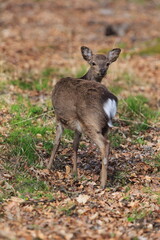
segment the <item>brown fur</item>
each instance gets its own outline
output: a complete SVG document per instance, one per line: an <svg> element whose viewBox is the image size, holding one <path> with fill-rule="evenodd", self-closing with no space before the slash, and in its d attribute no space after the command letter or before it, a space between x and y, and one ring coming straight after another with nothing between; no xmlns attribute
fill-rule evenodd
<svg viewBox="0 0 160 240"><path fill-rule="evenodd" d="M107 176L107 165L109 150L109 143L104 136L108 130L108 117L105 113L103 109L103 104L108 98L113 99L117 102L117 98L113 94L109 92L105 86L100 83L88 80L69 78L64 78L59 81L56 85L53 91L52 99L58 124L57 125L56 139L55 144L48 167L50 169L60 142L60 140L64 127L75 131L75 135L73 143L74 154L73 161L73 173L77 174L77 152L81 135L84 132L89 138L95 142L101 151L102 161L101 184L102 188L104 188L106 184Z"/></svg>
<svg viewBox="0 0 160 240"><path fill-rule="evenodd" d="M79 123L82 129L82 132L86 132L86 128L90 127L95 125L98 133L98 130L101 134L103 129L108 129L107 121L107 117L103 109L103 103L109 98L114 99L117 103L117 98L113 94L109 92L105 86L99 83L93 81L77 79L69 78L64 78L59 81L56 85L52 95L52 100L55 107L55 112L58 121L60 121L63 126L73 130L78 131L76 124Z"/></svg>

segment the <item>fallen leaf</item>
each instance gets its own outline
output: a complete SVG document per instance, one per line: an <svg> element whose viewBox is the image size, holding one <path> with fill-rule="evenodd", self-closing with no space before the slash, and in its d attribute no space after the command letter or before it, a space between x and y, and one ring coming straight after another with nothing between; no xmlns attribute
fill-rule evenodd
<svg viewBox="0 0 160 240"><path fill-rule="evenodd" d="M82 194L80 194L76 199L78 203L80 203L84 204L89 200L90 196Z"/></svg>

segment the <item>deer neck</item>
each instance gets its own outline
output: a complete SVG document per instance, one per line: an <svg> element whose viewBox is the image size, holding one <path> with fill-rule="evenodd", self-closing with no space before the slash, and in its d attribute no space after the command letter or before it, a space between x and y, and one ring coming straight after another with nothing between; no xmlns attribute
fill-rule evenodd
<svg viewBox="0 0 160 240"><path fill-rule="evenodd" d="M93 70L90 68L86 74L79 78L82 79L90 80L94 81L101 82L103 78L102 76L97 76L93 74Z"/></svg>

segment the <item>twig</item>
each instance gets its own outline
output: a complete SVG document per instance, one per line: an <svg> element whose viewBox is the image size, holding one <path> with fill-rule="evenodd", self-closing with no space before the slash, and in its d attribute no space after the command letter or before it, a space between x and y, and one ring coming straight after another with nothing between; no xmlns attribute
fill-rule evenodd
<svg viewBox="0 0 160 240"><path fill-rule="evenodd" d="M54 110L50 110L45 113L38 115L37 116L26 119L19 122L17 122L11 125L17 125L21 123L25 122L29 120L35 119L40 117L46 115L51 112L54 112Z"/></svg>
<svg viewBox="0 0 160 240"><path fill-rule="evenodd" d="M24 202L20 203L21 206L24 206L29 204L33 204L44 203L49 203L57 201L53 198L54 199L48 200L49 199L43 200L35 200L37 201L33 200L27 200Z"/></svg>
<svg viewBox="0 0 160 240"><path fill-rule="evenodd" d="M35 119L48 114L49 113L54 112L54 110L50 110L42 114L38 115L34 117L29 118L15 123L11 125L17 125L21 123L26 122L26 121ZM120 118L116 119L115 117L115 121L121 121L130 122L136 124L143 124L149 127L154 129L158 129L158 127L155 127L143 122L139 122L132 120L128 120ZM141 112L140 114L141 116L146 119L146 118ZM138 117L138 114L131 109L131 111L133 111ZM126 105L128 105L127 102L126 102L123 100ZM159 126L160 124L157 123L156 125Z"/></svg>
<svg viewBox="0 0 160 240"><path fill-rule="evenodd" d="M120 118L115 118L115 121L119 121L122 122L120 121L127 122L128 122L136 124L142 124L148 126L149 128L158 129L158 127L155 127L143 122L138 122L133 120L129 120ZM160 125L160 124L157 123L157 125Z"/></svg>

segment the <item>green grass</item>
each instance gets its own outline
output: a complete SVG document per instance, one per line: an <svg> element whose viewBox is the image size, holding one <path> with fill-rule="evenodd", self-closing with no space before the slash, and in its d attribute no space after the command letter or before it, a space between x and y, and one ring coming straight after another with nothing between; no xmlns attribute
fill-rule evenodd
<svg viewBox="0 0 160 240"><path fill-rule="evenodd" d="M153 55L160 54L160 38L155 38L157 39L153 39L147 42L146 43L144 47L142 47L142 49L137 53L142 56Z"/></svg>
<svg viewBox="0 0 160 240"><path fill-rule="evenodd" d="M120 118L133 121L133 123L130 129L132 133L133 132L138 133L149 128L150 122L158 121L158 117L160 116L160 112L157 111L150 108L148 99L141 95L136 95L138 96L129 96L128 98L124 99L119 102L119 112ZM139 124L134 124L134 121L136 122Z"/></svg>
<svg viewBox="0 0 160 240"><path fill-rule="evenodd" d="M98 52L100 54L106 54L112 49L106 48L101 48L103 49L99 49Z"/></svg>
<svg viewBox="0 0 160 240"><path fill-rule="evenodd" d="M0 201L2 202L6 199L10 198L12 196L18 196L26 200L30 198L37 199L45 198L50 200L54 198L50 188L48 184L44 181L31 176L29 173L25 172L26 171L16 173L13 174L11 170L10 173L12 173L13 175L13 178L10 180L4 182L3 185L0 186Z"/></svg>
<svg viewBox="0 0 160 240"><path fill-rule="evenodd" d="M152 38L152 39L145 42L140 43L132 49L131 49L127 51L125 51L121 53L121 57L131 57L135 55L139 55L144 57L146 56L159 55L160 53L160 38ZM134 0L137 1L139 2L139 0Z"/></svg>
<svg viewBox="0 0 160 240"><path fill-rule="evenodd" d="M10 112L12 116L10 123L10 131L7 137L4 138L4 143L8 144L10 151L10 155L16 157L21 157L23 161L30 165L35 164L39 157L37 150L37 144L42 142L44 149L48 152L51 147L51 139L49 142L48 137L52 134L53 124L51 123L46 125L44 124L48 116L42 116L44 111L42 107L37 105L32 105L29 100L24 98L22 99L18 95L16 103L10 106Z"/></svg>
<svg viewBox="0 0 160 240"><path fill-rule="evenodd" d="M87 66L86 65L82 65L77 71L75 77L78 78L82 77L87 71Z"/></svg>
<svg viewBox="0 0 160 240"><path fill-rule="evenodd" d="M134 222L145 218L147 215L151 213L151 210L150 212L146 212L148 211L144 209L145 210L135 210L130 214L127 216L127 220L130 222Z"/></svg>
<svg viewBox="0 0 160 240"><path fill-rule="evenodd" d="M65 139L69 140L73 140L74 136L74 131L68 129L64 129L64 134L63 135Z"/></svg>
<svg viewBox="0 0 160 240"><path fill-rule="evenodd" d="M120 94L123 90L123 87L121 86L115 85L111 85L113 86L109 87L109 89L112 93L116 95Z"/></svg>
<svg viewBox="0 0 160 240"><path fill-rule="evenodd" d="M109 86L109 89L114 92L112 93L118 94L126 90L130 92L133 85L140 85L140 81L137 76L133 73L124 71L124 72L119 75L115 78L114 79L112 85L113 86Z"/></svg>
<svg viewBox="0 0 160 240"><path fill-rule="evenodd" d="M120 41L122 42L118 42L116 47L123 49L127 48L127 43Z"/></svg>
<svg viewBox="0 0 160 240"><path fill-rule="evenodd" d="M118 80L123 81L123 82L124 86L123 84L124 89L130 87L131 87L138 82L138 78L132 73L127 72L123 72L123 74L121 76L114 80L116 82L120 81Z"/></svg>
<svg viewBox="0 0 160 240"><path fill-rule="evenodd" d="M4 93L7 89L7 85L6 80L0 79L0 94Z"/></svg>
<svg viewBox="0 0 160 240"><path fill-rule="evenodd" d="M134 3L142 5L150 1L151 0L128 0L128 2Z"/></svg>
<svg viewBox="0 0 160 240"><path fill-rule="evenodd" d="M127 185L128 181L128 172L126 171L116 171L115 176L114 174L114 179L113 183L117 185L118 184L122 186L123 186Z"/></svg>
<svg viewBox="0 0 160 240"><path fill-rule="evenodd" d="M21 156L24 161L29 165L31 165L35 164L38 159L37 147L38 143L39 143L43 144L43 148L48 152L52 149L52 144L51 140L47 140L48 136L48 133L50 136L51 129L50 127L42 126L27 125L23 126L16 127L13 131L13 128L9 135L5 140L6 143L10 145L11 152L10 155L13 156Z"/></svg>
<svg viewBox="0 0 160 240"><path fill-rule="evenodd" d="M47 68L43 70L42 71L42 72L38 74L35 74L31 72L23 72L22 75L15 79L10 80L10 84L17 86L21 89L24 90L30 90L38 91L47 90L49 91L51 87L53 77L56 77L57 79L62 77L63 75L61 71L63 70L64 74L67 72L66 69L52 68Z"/></svg>
<svg viewBox="0 0 160 240"><path fill-rule="evenodd" d="M49 188L45 181L42 181L38 179L32 177L27 174L18 174L13 181L13 185L15 189L15 190L21 194L22 194L23 198L26 194L31 194L32 196L35 192L37 195L37 191L43 191L45 192L49 190ZM16 181L16 185L14 186L14 184Z"/></svg>
<svg viewBox="0 0 160 240"><path fill-rule="evenodd" d="M33 138L30 133L22 133L22 129L20 129L12 131L8 138L6 142L12 147L11 154L13 156L17 156L15 157L21 156L26 160L29 165L33 164L37 160L36 147L36 139Z"/></svg>
<svg viewBox="0 0 160 240"><path fill-rule="evenodd" d="M136 95L138 96L129 96L128 98L120 100L119 103L118 107L119 117L120 119L124 119L125 122L126 120L126 125L130 125L130 133L136 135L136 134L139 135L139 133L144 131L150 128L154 123L158 122L159 116L160 116L160 112L157 110L153 110L149 105L149 100L145 97L141 95ZM144 144L146 142L140 137L139 136L136 140L136 142L140 144Z"/></svg>
<svg viewBox="0 0 160 240"><path fill-rule="evenodd" d="M143 188L143 192L148 194L150 198L155 198L156 199L158 204L160 204L160 192L158 188L156 192L154 188L154 191L153 188L148 186L146 187Z"/></svg>
<svg viewBox="0 0 160 240"><path fill-rule="evenodd" d="M112 46L109 48L102 48L98 50L98 53L101 54L109 54L107 53L113 49L111 48L119 48L124 49L128 46L127 45L126 43L121 41L122 42L119 42L115 45L117 46L112 47ZM121 55L122 57L122 53L121 51Z"/></svg>
<svg viewBox="0 0 160 240"><path fill-rule="evenodd" d="M130 201L131 200L131 196L129 195L125 195L127 196L124 196L123 200Z"/></svg>
<svg viewBox="0 0 160 240"><path fill-rule="evenodd" d="M59 69L57 68L53 68L49 67L45 69L42 71L42 77L44 77L48 78L52 77L59 72Z"/></svg>
<svg viewBox="0 0 160 240"><path fill-rule="evenodd" d="M157 171L160 171L160 153L158 153L158 154L152 157L145 159L145 162L155 168L157 168Z"/></svg>
<svg viewBox="0 0 160 240"><path fill-rule="evenodd" d="M123 50L120 55L121 58L125 58L132 57L136 55L139 55L144 57L149 56L155 55L155 56L160 54L160 39L159 37L157 38L153 38L144 42L139 42L135 43L133 47L131 49L130 46L127 46L127 43L123 42L118 43L116 47L123 49ZM135 2L143 4L146 2L147 4L147 0L133 0ZM106 54L107 52L111 49L102 49L98 52ZM156 7L160 7L160 4L159 6ZM128 0L131 1L133 1L132 0Z"/></svg>
<svg viewBox="0 0 160 240"><path fill-rule="evenodd" d="M146 142L143 136L136 136L135 140L134 138L132 142L134 144L145 145L146 143Z"/></svg>
<svg viewBox="0 0 160 240"><path fill-rule="evenodd" d="M111 146L116 149L116 148L120 147L121 144L125 144L126 140L121 133L117 132L112 132L112 130L110 134L109 132L109 139L111 143Z"/></svg>
<svg viewBox="0 0 160 240"><path fill-rule="evenodd" d="M30 104L28 112L28 116L31 117L37 115L41 115L43 112L43 108L41 106L33 105Z"/></svg>
<svg viewBox="0 0 160 240"><path fill-rule="evenodd" d="M25 90L35 90L40 91L45 89L49 89L48 88L49 79L46 77L41 77L39 78L33 79L32 81L28 82L24 79L25 80L19 80L19 79L14 83L22 89Z"/></svg>

